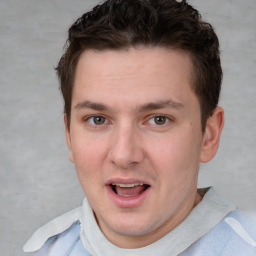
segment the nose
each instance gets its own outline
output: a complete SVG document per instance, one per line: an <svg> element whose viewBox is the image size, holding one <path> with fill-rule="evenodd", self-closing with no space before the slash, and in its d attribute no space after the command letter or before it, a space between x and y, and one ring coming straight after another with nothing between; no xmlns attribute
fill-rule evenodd
<svg viewBox="0 0 256 256"><path fill-rule="evenodd" d="M130 124L125 126L116 128L113 134L110 151L109 152L110 161L118 168L123 170L127 170L133 167L137 164L143 161L144 157L143 145L141 137L138 130Z"/></svg>

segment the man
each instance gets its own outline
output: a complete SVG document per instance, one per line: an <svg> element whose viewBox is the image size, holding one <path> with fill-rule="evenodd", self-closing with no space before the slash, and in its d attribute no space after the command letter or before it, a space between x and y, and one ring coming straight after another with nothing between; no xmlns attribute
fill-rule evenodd
<svg viewBox="0 0 256 256"><path fill-rule="evenodd" d="M213 158L217 150L224 121L224 111L218 104L222 77L218 39L210 24L203 22L198 12L184 1L179 2L172 0L109 0L86 13L71 26L67 45L65 52L56 68L65 104L64 111L67 144L70 150L69 158L75 165L78 177L86 196L82 206L53 220L38 230L23 248L34 255L195 255L256 255L255 229L250 226L251 222L230 203L217 196L212 188L197 189L197 180L200 162L208 162Z"/></svg>

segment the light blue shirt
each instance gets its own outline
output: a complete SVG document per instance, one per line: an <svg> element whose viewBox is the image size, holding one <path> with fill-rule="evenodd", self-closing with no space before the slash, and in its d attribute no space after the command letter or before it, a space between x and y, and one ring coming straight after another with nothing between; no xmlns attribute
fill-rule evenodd
<svg viewBox="0 0 256 256"><path fill-rule="evenodd" d="M256 217L249 216L236 209L234 210L232 205L217 196L212 188L205 190L205 195L201 203L196 206L184 221L167 235L158 241L150 245L143 248L133 249L125 249L119 248L110 243L104 236L97 225L90 207L86 199L83 206L57 218L40 229L32 237L24 247L24 251L31 252L29 255L38 256L103 256L107 255L118 256L152 256L178 256L256 256ZM55 231L65 229L61 232ZM70 228L65 228L68 224Z"/></svg>

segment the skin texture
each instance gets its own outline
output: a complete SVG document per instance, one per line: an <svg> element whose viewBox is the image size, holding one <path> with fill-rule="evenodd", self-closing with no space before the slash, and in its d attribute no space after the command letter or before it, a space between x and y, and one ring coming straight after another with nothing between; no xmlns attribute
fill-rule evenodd
<svg viewBox="0 0 256 256"><path fill-rule="evenodd" d="M176 227L200 201L201 197L197 193L197 182L199 163L209 161L216 153L223 124L223 111L220 107L216 108L214 114L208 120L204 134L202 134L199 102L191 86L193 69L189 55L181 51L155 47L142 47L119 51L106 50L101 52L87 51L82 54L79 60L76 72L72 99L71 120L70 127L66 126L66 137L68 146L70 150L70 160L74 162L81 185L94 211L99 226L109 241L122 248L139 248L155 242ZM150 185L139 200L122 200L118 204L111 196L109 183L117 181L124 184L139 182Z"/></svg>

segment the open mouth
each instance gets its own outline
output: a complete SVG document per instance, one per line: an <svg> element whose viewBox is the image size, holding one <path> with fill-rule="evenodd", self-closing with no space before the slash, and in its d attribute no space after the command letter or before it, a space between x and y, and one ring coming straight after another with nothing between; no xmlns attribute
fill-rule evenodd
<svg viewBox="0 0 256 256"><path fill-rule="evenodd" d="M125 197L133 197L138 195L142 193L147 190L150 186L151 185L140 183L133 183L127 184L115 183L111 183L110 185L112 189L118 196Z"/></svg>

